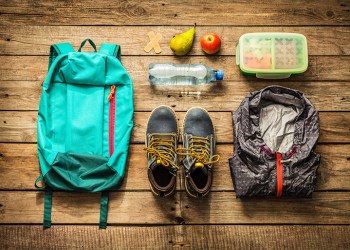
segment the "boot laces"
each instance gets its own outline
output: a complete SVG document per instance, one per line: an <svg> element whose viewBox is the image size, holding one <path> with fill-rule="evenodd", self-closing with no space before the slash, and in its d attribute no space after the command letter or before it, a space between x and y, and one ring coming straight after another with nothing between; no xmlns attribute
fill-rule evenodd
<svg viewBox="0 0 350 250"><path fill-rule="evenodd" d="M162 164L162 165L167 167L170 165L177 169L179 169L179 168L173 159L176 157L176 151L175 146L176 134L174 133L154 133L149 135L150 139L149 146L144 148L148 153L151 158L156 158L158 163Z"/></svg>
<svg viewBox="0 0 350 250"><path fill-rule="evenodd" d="M210 168L212 164L213 164L219 161L220 157L218 154L217 154L210 156L211 155L210 150L210 142L209 137L190 136L189 140L189 148L178 148L176 151L177 154L183 156L188 156L196 160L196 163L202 163L197 166L199 166L203 168L205 164L206 165Z"/></svg>

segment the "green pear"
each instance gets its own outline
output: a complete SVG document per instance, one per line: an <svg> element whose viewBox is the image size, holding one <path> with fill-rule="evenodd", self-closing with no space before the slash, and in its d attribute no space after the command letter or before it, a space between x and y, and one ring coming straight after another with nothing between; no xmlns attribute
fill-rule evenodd
<svg viewBox="0 0 350 250"><path fill-rule="evenodd" d="M181 56L185 55L190 51L192 47L195 34L195 26L183 33L175 35L171 40L170 43L170 47L171 49L176 55Z"/></svg>

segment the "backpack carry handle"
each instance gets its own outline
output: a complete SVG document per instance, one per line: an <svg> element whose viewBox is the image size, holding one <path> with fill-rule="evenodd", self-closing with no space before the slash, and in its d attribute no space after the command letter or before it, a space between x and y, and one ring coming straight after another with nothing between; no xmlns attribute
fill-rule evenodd
<svg viewBox="0 0 350 250"><path fill-rule="evenodd" d="M88 41L93 48L94 48L94 52L97 52L96 46L94 42L89 38L85 39L81 44L80 49L79 47L78 52L81 52L82 47L84 46L87 41Z"/></svg>

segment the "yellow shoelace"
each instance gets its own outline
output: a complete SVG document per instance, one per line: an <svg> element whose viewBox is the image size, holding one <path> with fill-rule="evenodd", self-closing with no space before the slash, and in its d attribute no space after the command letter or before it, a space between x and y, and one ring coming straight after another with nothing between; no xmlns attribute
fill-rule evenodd
<svg viewBox="0 0 350 250"><path fill-rule="evenodd" d="M178 165L172 160L174 159L176 154L175 149L175 140L176 134L158 133L153 133L155 134L150 134L150 141L149 146L144 148L150 155L151 158L156 158L158 164L162 164L164 166L168 166L170 165L179 169Z"/></svg>
<svg viewBox="0 0 350 250"><path fill-rule="evenodd" d="M178 148L176 151L177 154L183 156L189 156L192 158L196 159L196 163L195 166L198 167L204 167L204 165L210 165L215 163L219 161L220 157L218 154L217 154L210 156L210 142L208 138L200 137L196 136L192 136L189 140L189 148Z"/></svg>

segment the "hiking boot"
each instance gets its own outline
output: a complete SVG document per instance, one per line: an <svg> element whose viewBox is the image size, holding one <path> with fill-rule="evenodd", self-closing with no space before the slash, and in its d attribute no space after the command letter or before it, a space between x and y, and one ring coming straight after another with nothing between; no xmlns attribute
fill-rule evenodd
<svg viewBox="0 0 350 250"><path fill-rule="evenodd" d="M148 163L148 177L151 189L154 194L163 197L171 195L175 191L176 185L176 176L178 168L176 150L178 142L178 127L176 117L174 111L169 107L165 106L161 106L153 110L148 121L146 133L146 147Z"/></svg>
<svg viewBox="0 0 350 250"><path fill-rule="evenodd" d="M187 113L184 119L183 126L183 148L179 148L177 151L178 155L186 156L183 161L185 176L185 187L187 192L190 196L199 198L207 195L208 194L212 184L213 175L212 170L213 164L219 160L219 155L214 155L215 149L215 133L213 124L208 112L201 108L192 108Z"/></svg>

